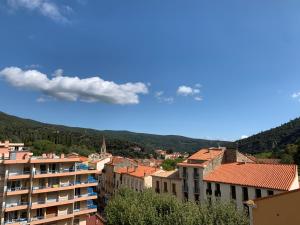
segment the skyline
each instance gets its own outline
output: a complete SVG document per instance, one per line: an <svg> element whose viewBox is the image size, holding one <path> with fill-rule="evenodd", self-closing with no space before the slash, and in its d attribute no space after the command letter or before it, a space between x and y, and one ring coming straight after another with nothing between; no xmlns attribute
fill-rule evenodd
<svg viewBox="0 0 300 225"><path fill-rule="evenodd" d="M300 2L295 1L277 2L264 1L240 2L232 0L225 3L221 1L211 2L194 0L187 2L181 0L141 2L134 0L123 2L119 0L90 2L86 0L75 1L15 0L2 0L0 4L0 26L4 28L0 38L0 92L1 98L0 111L17 116L50 123L104 130L126 130L137 132L160 134L173 134L196 138L227 140L236 140L280 125L300 115L300 66L298 62L300 57L300 47L298 43L300 36L300 28L298 27Z"/></svg>

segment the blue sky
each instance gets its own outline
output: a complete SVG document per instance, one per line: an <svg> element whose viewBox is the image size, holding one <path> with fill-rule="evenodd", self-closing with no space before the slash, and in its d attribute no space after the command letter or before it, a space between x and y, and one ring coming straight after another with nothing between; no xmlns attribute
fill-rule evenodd
<svg viewBox="0 0 300 225"><path fill-rule="evenodd" d="M212 0L125 0L94 1L82 0L73 1L29 0L0 0L0 110L12 114L45 122L100 129L123 130L161 134L177 134L199 138L234 140L244 135L250 135L276 126L300 115L300 1L262 0Z"/></svg>

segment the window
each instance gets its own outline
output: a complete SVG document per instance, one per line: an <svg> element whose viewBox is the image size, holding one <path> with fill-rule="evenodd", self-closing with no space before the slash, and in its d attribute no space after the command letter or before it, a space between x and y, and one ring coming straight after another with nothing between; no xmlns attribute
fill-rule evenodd
<svg viewBox="0 0 300 225"><path fill-rule="evenodd" d="M188 188L187 181L185 178L183 181L183 190L184 192L188 192Z"/></svg>
<svg viewBox="0 0 300 225"><path fill-rule="evenodd" d="M262 194L261 196L261 189L255 189L256 197L257 198L261 198Z"/></svg>
<svg viewBox="0 0 300 225"><path fill-rule="evenodd" d="M176 197L176 184L174 183L172 183L172 192Z"/></svg>
<svg viewBox="0 0 300 225"><path fill-rule="evenodd" d="M212 195L212 187L210 182L208 182L207 185L207 190L206 191L207 195Z"/></svg>
<svg viewBox="0 0 300 225"><path fill-rule="evenodd" d="M187 168L185 167L183 167L183 177L187 177Z"/></svg>
<svg viewBox="0 0 300 225"><path fill-rule="evenodd" d="M157 193L160 193L159 181L156 181L156 189L155 189Z"/></svg>
<svg viewBox="0 0 300 225"><path fill-rule="evenodd" d="M38 208L37 211L36 215L38 216L36 217L43 217L43 209L42 208Z"/></svg>
<svg viewBox="0 0 300 225"><path fill-rule="evenodd" d="M76 188L75 191L75 196L78 196L78 198L81 194L81 189L80 188Z"/></svg>
<svg viewBox="0 0 300 225"><path fill-rule="evenodd" d="M274 195L274 191L270 190L267 191L267 192L269 196L272 195Z"/></svg>
<svg viewBox="0 0 300 225"><path fill-rule="evenodd" d="M231 198L235 200L236 198L236 187L235 186L231 186Z"/></svg>
<svg viewBox="0 0 300 225"><path fill-rule="evenodd" d="M216 197L220 197L221 195L220 185L221 184L217 183L215 185L216 190L215 191L215 195Z"/></svg>
<svg viewBox="0 0 300 225"><path fill-rule="evenodd" d="M196 204L197 203L199 203L199 194L195 194L194 196Z"/></svg>
<svg viewBox="0 0 300 225"><path fill-rule="evenodd" d="M194 168L194 179L199 179L199 175L198 170L197 168Z"/></svg>
<svg viewBox="0 0 300 225"><path fill-rule="evenodd" d="M243 201L247 201L248 199L248 191L247 187L243 187L242 189L243 197Z"/></svg>
<svg viewBox="0 0 300 225"><path fill-rule="evenodd" d="M78 210L76 211L80 210L80 202L75 202L74 205L74 210Z"/></svg>
<svg viewBox="0 0 300 225"><path fill-rule="evenodd" d="M184 200L188 201L188 193L186 191L184 194Z"/></svg>
<svg viewBox="0 0 300 225"><path fill-rule="evenodd" d="M168 192L167 183L168 182L164 182L164 192Z"/></svg>
<svg viewBox="0 0 300 225"><path fill-rule="evenodd" d="M199 182L198 180L194 180L194 191L195 193L199 193L199 185L200 187Z"/></svg>

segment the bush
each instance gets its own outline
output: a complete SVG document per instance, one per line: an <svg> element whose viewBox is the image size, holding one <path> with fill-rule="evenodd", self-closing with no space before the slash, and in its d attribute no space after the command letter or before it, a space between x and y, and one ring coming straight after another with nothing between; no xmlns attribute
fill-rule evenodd
<svg viewBox="0 0 300 225"><path fill-rule="evenodd" d="M248 225L249 223L246 215L241 211L237 210L233 204L217 202L213 205L205 204L198 205L193 202L181 202L173 196L164 194L156 194L150 189L143 192L137 192L127 189L121 189L111 200L105 209L108 225Z"/></svg>

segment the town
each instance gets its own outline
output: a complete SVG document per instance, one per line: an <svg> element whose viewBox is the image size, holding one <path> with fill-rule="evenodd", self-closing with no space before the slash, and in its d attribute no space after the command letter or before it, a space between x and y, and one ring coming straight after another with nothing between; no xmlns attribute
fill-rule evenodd
<svg viewBox="0 0 300 225"><path fill-rule="evenodd" d="M273 224L273 220L284 220L283 224L295 224L299 222L295 218L292 210L288 210L286 206L296 205L300 195L298 172L297 165L289 164L281 164L277 160L267 159L258 159L253 156L242 153L235 149L228 149L224 147L213 147L201 149L190 155L176 153L171 155L162 150L155 150L160 159L135 159L117 156L113 156L106 148L104 137L102 146L97 153L84 157L74 153L57 155L50 152L35 157L23 143L13 143L6 141L0 143L1 162L0 167L1 175L1 224L8 225L37 224L86 225L106 224L104 210L107 204L120 189L125 187L136 192L141 192L150 189L159 194L166 194L171 195L181 201L190 201L202 204L207 201L211 204L215 204L219 201L224 202L233 202L237 210L245 210L251 225L260 225ZM177 164L176 169L167 171L161 167L163 160L170 158L183 157L183 161Z"/></svg>

